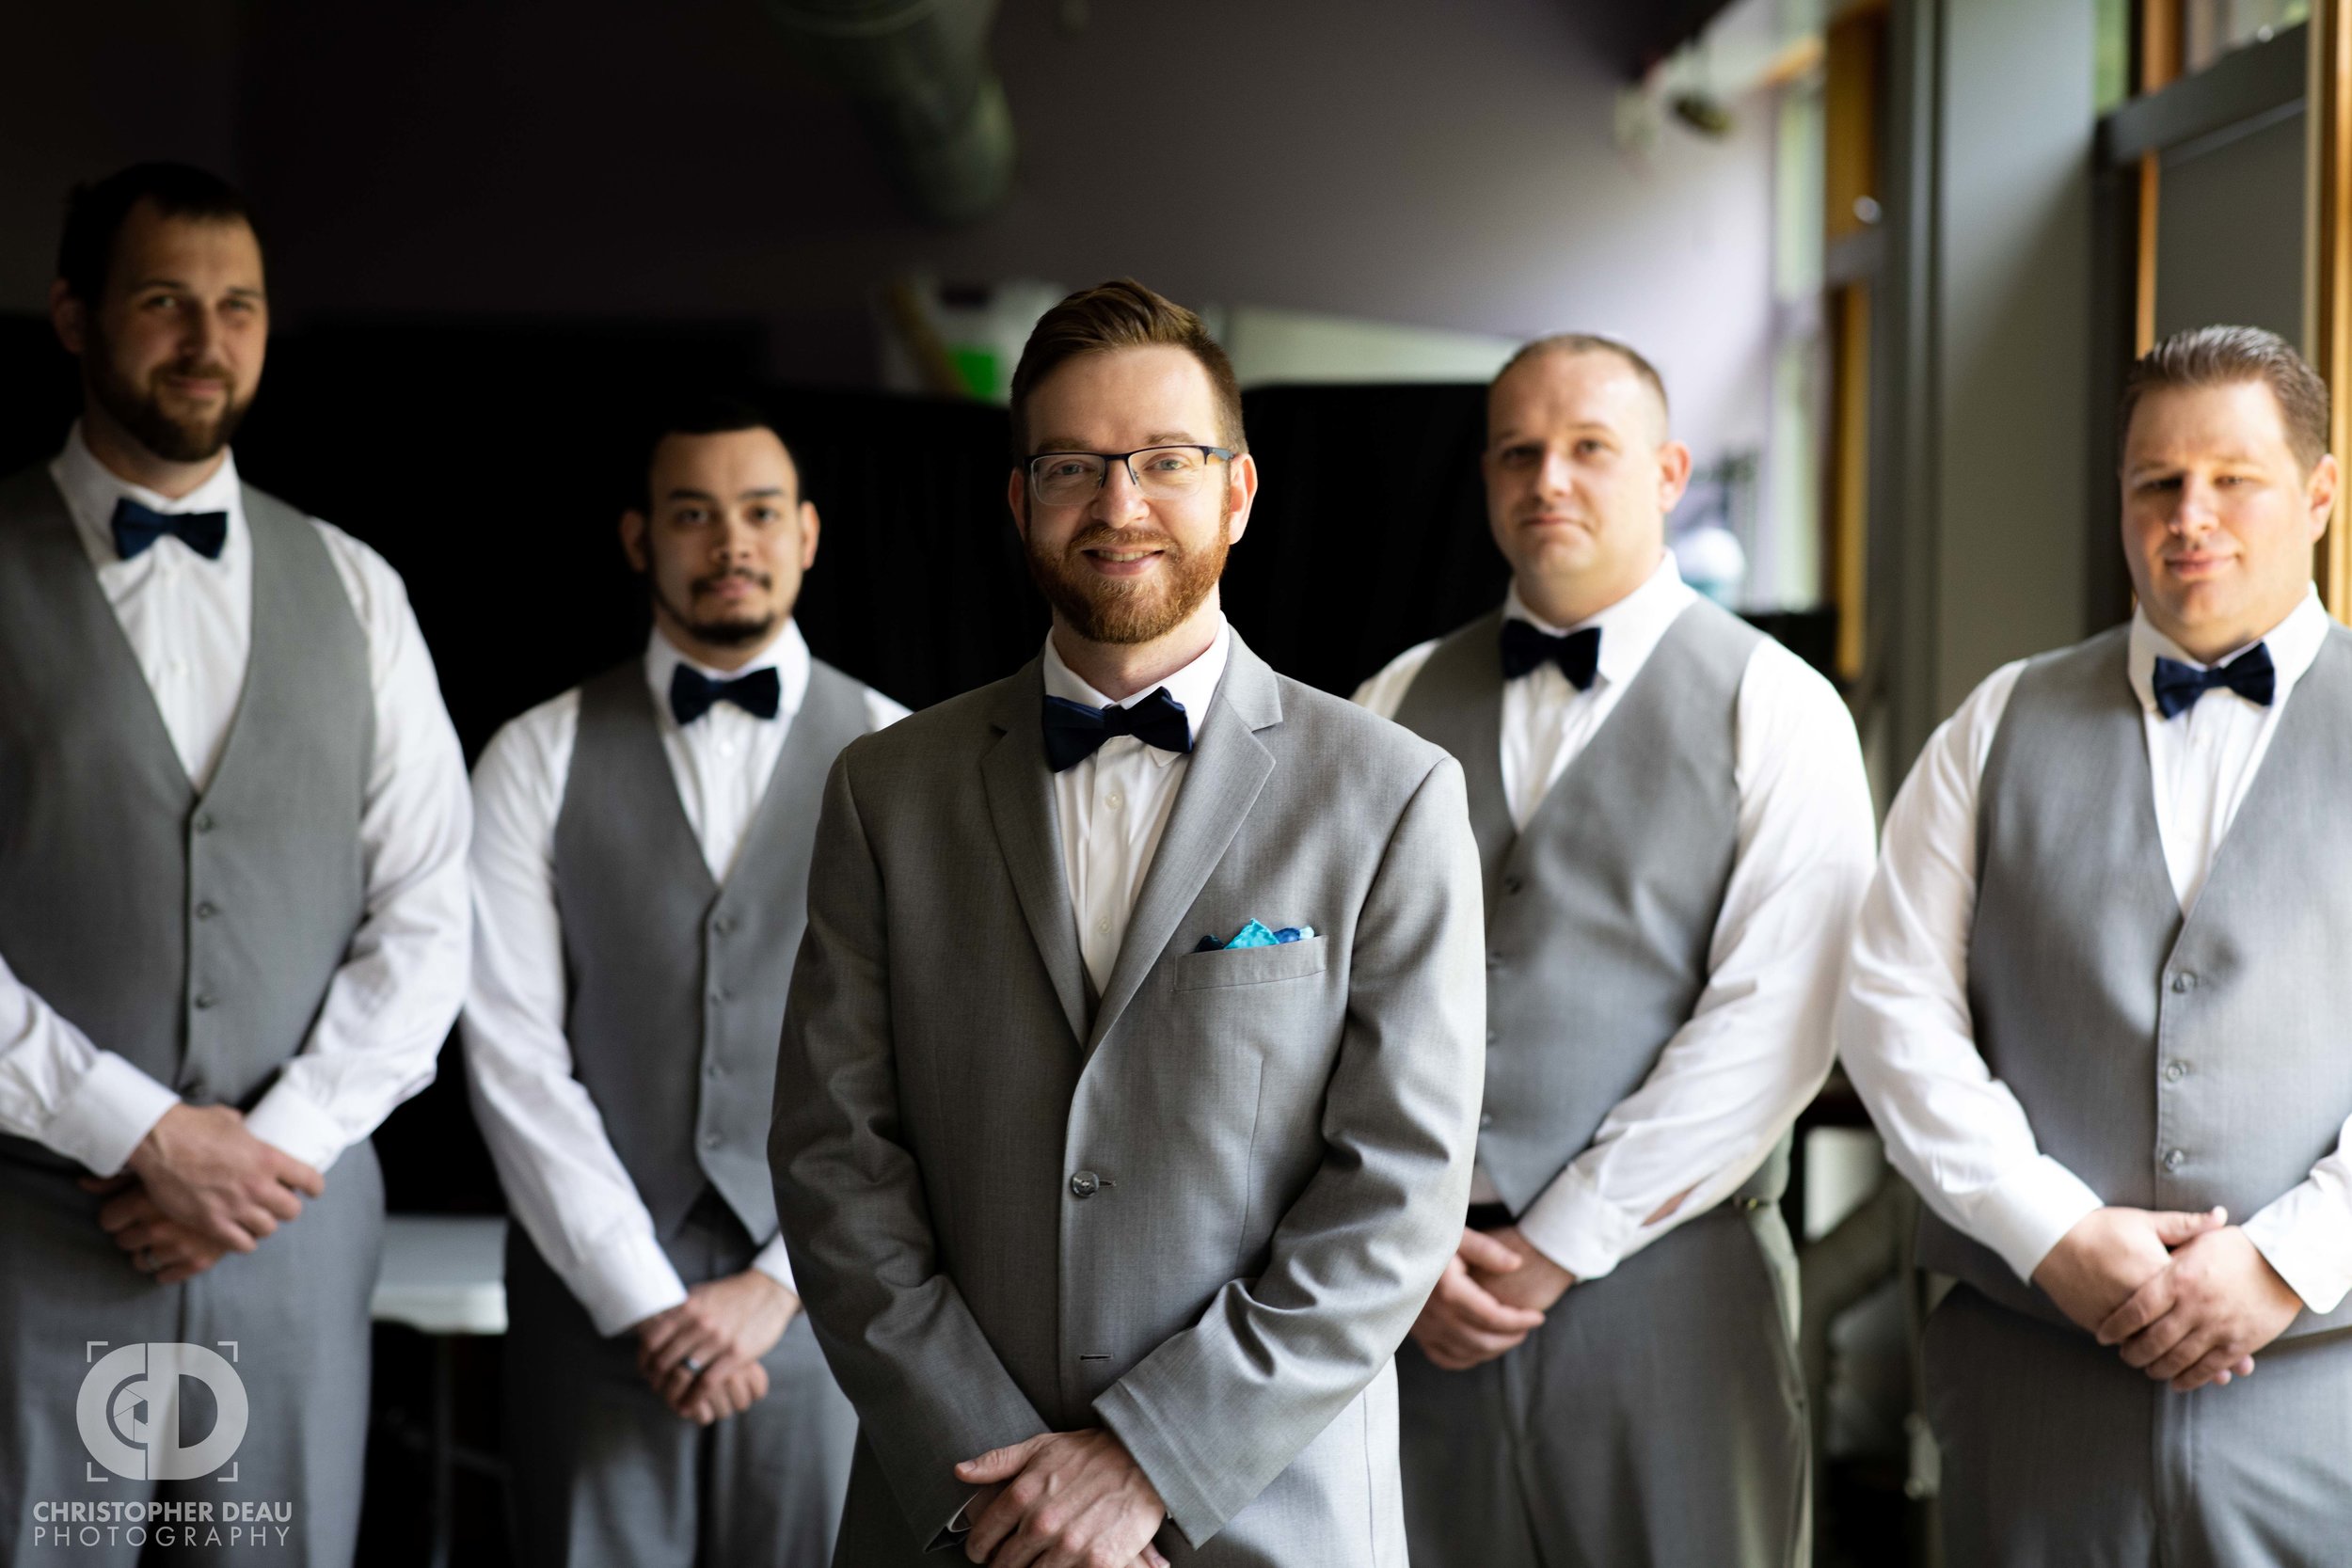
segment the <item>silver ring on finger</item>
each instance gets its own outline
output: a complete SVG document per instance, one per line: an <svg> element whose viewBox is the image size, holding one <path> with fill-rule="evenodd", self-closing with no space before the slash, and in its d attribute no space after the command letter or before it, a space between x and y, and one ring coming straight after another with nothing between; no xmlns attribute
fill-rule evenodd
<svg viewBox="0 0 2352 1568"><path fill-rule="evenodd" d="M682 1365L691 1374L699 1375L705 1369L705 1364L697 1358L690 1354L682 1359Z"/></svg>

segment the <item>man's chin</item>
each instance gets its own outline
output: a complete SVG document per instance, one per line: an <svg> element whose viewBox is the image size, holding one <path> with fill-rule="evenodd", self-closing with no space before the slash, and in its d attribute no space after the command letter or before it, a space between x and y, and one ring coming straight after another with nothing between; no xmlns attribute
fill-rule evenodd
<svg viewBox="0 0 2352 1568"><path fill-rule="evenodd" d="M716 618L691 623L686 628L695 640L712 646L736 648L755 644L766 640L774 630L778 623L777 616Z"/></svg>

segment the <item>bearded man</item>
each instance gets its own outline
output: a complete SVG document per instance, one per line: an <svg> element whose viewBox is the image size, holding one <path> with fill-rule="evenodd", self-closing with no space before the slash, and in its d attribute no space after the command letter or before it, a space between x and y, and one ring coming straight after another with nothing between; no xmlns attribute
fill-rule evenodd
<svg viewBox="0 0 2352 1568"><path fill-rule="evenodd" d="M1468 1193L1484 1054L1480 872L1458 765L1435 745L1269 670L1223 620L1216 584L1258 489L1230 363L1192 313L1124 279L1072 295L1040 320L1013 378L1010 510L1054 620L1042 653L1014 675L849 744L828 781L781 1053L771 1148L779 1212L804 1308L862 1426L834 1561L910 1565L956 1538L972 1562L1282 1564L1404 1560L1393 1354L1454 1250Z"/></svg>
<svg viewBox="0 0 2352 1568"><path fill-rule="evenodd" d="M400 578L375 552L242 482L227 442L251 403L269 331L261 248L242 199L204 171L145 165L75 191L61 246L51 317L62 341L80 359L84 412L55 461L0 482L0 1559L34 1560L72 1536L76 1561L135 1562L151 1542L206 1561L263 1544L274 1561L347 1563L357 1539L369 1404L369 1300L378 1269L384 1192L368 1136L391 1108L429 1081L465 986L470 935L465 860L470 816L462 755ZM285 1506L272 1526L140 1521L86 1530L59 1522L76 1505L204 1504L215 1523L246 1505Z"/></svg>

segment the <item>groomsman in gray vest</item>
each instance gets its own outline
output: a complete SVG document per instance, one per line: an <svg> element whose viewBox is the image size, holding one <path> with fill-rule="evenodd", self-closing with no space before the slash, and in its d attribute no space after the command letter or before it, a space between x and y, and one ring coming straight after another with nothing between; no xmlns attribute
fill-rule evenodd
<svg viewBox="0 0 2352 1568"><path fill-rule="evenodd" d="M622 543L649 587L654 626L644 653L522 715L495 736L476 770L476 964L463 1021L474 1105L519 1226L509 1235L505 1425L520 1558L531 1563L804 1567L827 1560L838 1520L856 1423L805 1323L778 1227L765 1149L788 968L775 957L799 946L822 783L844 745L905 715L902 707L813 657L790 615L818 549L819 520L785 443L755 409L711 402L675 411L651 444L644 496L622 518Z"/></svg>
<svg viewBox="0 0 2352 1568"><path fill-rule="evenodd" d="M1942 1512L1949 1562L1996 1565L2060 1562L2269 1568L2344 1561L2349 1529L2343 1467L2352 1431L2352 970L2343 950L2352 921L2352 638L2320 608L2310 569L2339 490L2325 385L2283 341L2255 328L2210 327L2168 339L2128 372L2122 414L2122 542L2138 600L2133 619L2079 645L1995 671L1931 738L1887 817L1884 862L1861 915L1839 1035L1846 1060L1899 1169L1925 1197L1920 1262L1957 1280L1926 1324L1929 1413L1943 1451Z"/></svg>
<svg viewBox="0 0 2352 1568"><path fill-rule="evenodd" d="M1669 432L1664 387L1647 360L1613 340L1567 335L1530 343L1493 382L1485 469L1491 530L1514 574L1504 605L1446 638L1408 650L1357 695L1460 758L1485 871L1488 1065L1471 1208L1456 1253L1399 1360L1412 1560L1425 1568L1615 1568L1631 1563L1790 1566L1806 1560L1808 1433L1793 1342L1797 1292L1791 1242L1779 1212L1788 1128L1828 1072L1838 968L1872 857L1872 808L1852 722L1833 688L1790 653L1685 586L1666 547L1665 519L1688 482L1690 453Z"/></svg>
<svg viewBox="0 0 2352 1568"><path fill-rule="evenodd" d="M780 1066L772 1156L787 1243L818 1337L863 1421L836 1562L847 1568L911 1567L958 1538L968 1560L1039 1565L1192 1563L1256 1568L1404 1561L1392 1354L1451 1252L1466 1196L1481 1064L1477 874L1456 766L1438 749L1270 670L1223 619L1216 586L1258 488L1230 363L1194 314L1124 279L1070 296L1039 321L1012 380L1011 513L1054 621L1041 654L1016 673L850 746L829 780Z"/></svg>
<svg viewBox="0 0 2352 1568"><path fill-rule="evenodd" d="M374 551L242 482L227 444L261 380L269 322L261 250L237 193L187 166L148 164L75 191L69 207L51 318L82 372L84 411L56 459L0 483L0 1560L43 1560L71 1535L73 1561L132 1563L149 1541L179 1559L347 1564L356 1547L369 1394L369 1306L381 1245L383 1188L368 1134L396 1104L428 1082L464 988L469 932L464 861L469 813L461 754L401 580ZM204 1505L210 1522L142 1522L149 1505ZM127 1524L56 1524L86 1504ZM224 1521L265 1504L283 1525Z"/></svg>

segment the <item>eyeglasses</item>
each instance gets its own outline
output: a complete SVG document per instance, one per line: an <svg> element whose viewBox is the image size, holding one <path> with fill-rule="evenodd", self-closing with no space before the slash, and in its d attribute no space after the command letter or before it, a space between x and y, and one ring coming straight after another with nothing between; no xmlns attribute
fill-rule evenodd
<svg viewBox="0 0 2352 1568"><path fill-rule="evenodd" d="M1205 445L1180 445L1148 448L1121 453L1057 451L1034 455L1026 464L1029 493L1036 500L1050 505L1084 504L1105 483L1112 464L1122 465L1138 490L1147 498L1162 499L1178 498L1198 491L1209 475L1212 459L1229 461L1236 454L1232 450Z"/></svg>

